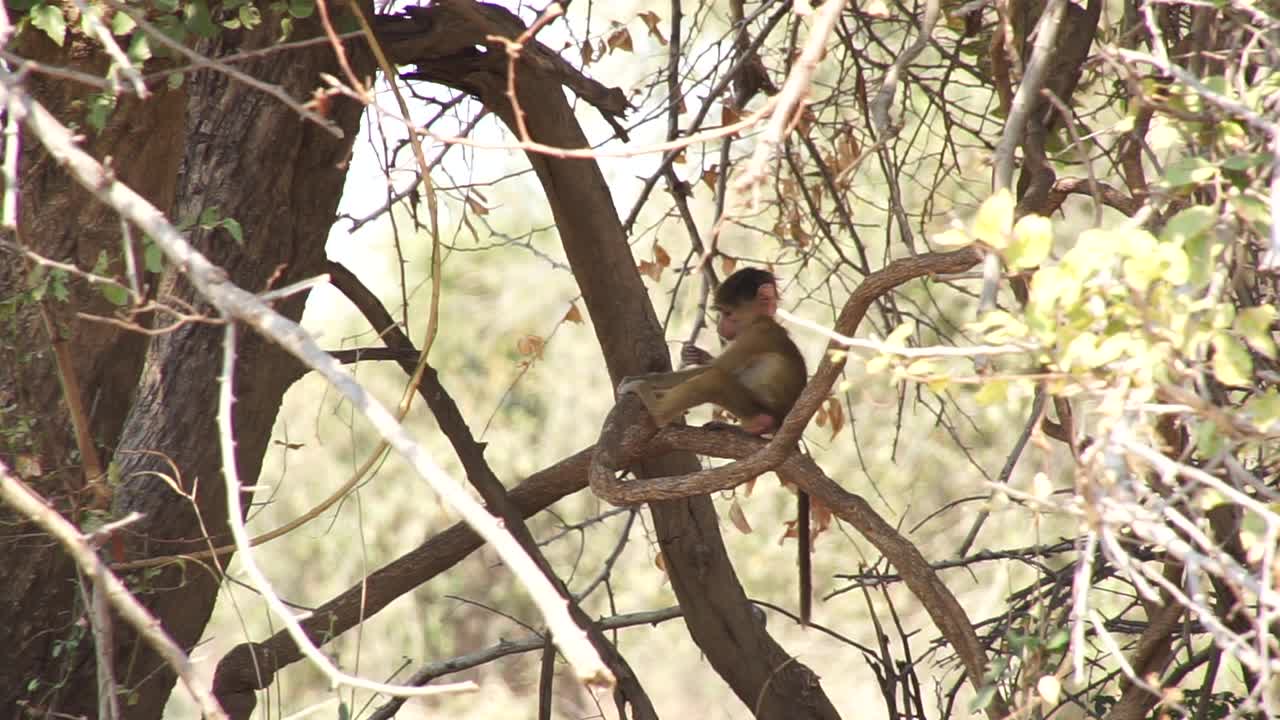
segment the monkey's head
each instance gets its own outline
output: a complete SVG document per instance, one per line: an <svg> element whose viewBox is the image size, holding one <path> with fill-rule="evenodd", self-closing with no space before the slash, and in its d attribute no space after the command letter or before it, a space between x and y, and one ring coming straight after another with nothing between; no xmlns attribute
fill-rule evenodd
<svg viewBox="0 0 1280 720"><path fill-rule="evenodd" d="M759 268L744 268L728 276L714 294L714 308L721 314L716 326L718 333L724 340L732 340L742 328L761 316L771 317L777 312L778 296L775 276L770 272Z"/></svg>

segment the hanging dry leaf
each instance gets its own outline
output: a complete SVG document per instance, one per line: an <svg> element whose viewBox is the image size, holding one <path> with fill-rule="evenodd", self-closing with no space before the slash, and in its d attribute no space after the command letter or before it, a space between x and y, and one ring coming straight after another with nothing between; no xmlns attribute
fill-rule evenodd
<svg viewBox="0 0 1280 720"><path fill-rule="evenodd" d="M827 531L831 526L833 521L834 515L829 508L810 496L810 514L811 520L810 524L811 536L815 539L822 533Z"/></svg>
<svg viewBox="0 0 1280 720"><path fill-rule="evenodd" d="M732 274L736 268L737 263L736 258L726 255L721 257L721 269L723 274L728 275Z"/></svg>
<svg viewBox="0 0 1280 720"><path fill-rule="evenodd" d="M655 566L663 572L666 573L667 569L664 555L662 551L658 551L654 558L654 562Z"/></svg>
<svg viewBox="0 0 1280 720"><path fill-rule="evenodd" d="M687 160L686 150L682 149L677 152L673 158L672 163L675 164L686 164Z"/></svg>
<svg viewBox="0 0 1280 720"><path fill-rule="evenodd" d="M583 324L584 322L581 312L575 303L571 303L569 308L564 317L564 320L570 322L577 324Z"/></svg>
<svg viewBox="0 0 1280 720"><path fill-rule="evenodd" d="M888 19L891 15L887 3L883 0L869 0L863 8L863 13L873 18L880 19Z"/></svg>
<svg viewBox="0 0 1280 720"><path fill-rule="evenodd" d="M814 416L814 422L819 427L825 427L827 423L827 414L826 403L820 405Z"/></svg>
<svg viewBox="0 0 1280 720"><path fill-rule="evenodd" d="M798 538L798 523L794 520L789 520L784 522L784 532L778 541L778 545L782 545L787 539Z"/></svg>
<svg viewBox="0 0 1280 720"><path fill-rule="evenodd" d="M545 340L539 336L533 335L525 335L517 341L517 351L522 355L530 357L540 358L545 344Z"/></svg>
<svg viewBox="0 0 1280 720"><path fill-rule="evenodd" d="M702 172L701 176L701 180L710 190L714 191L719 178L718 165L714 165Z"/></svg>
<svg viewBox="0 0 1280 720"><path fill-rule="evenodd" d="M659 280L663 270L662 266L650 261L645 260L640 262L637 266L638 271L643 275L649 278L655 282Z"/></svg>
<svg viewBox="0 0 1280 720"><path fill-rule="evenodd" d="M828 413L831 423L831 428L832 438L836 437L842 429L844 425L844 407L840 402L839 398L832 397L827 401L828 407Z"/></svg>
<svg viewBox="0 0 1280 720"><path fill-rule="evenodd" d="M583 42L580 49L581 61L583 66L586 66L592 63L596 56L591 42L588 40Z"/></svg>
<svg viewBox="0 0 1280 720"><path fill-rule="evenodd" d="M655 12L642 12L637 16L647 25L650 36L655 38L660 44L664 46L668 45L668 41L663 35L660 28L660 18Z"/></svg>
<svg viewBox="0 0 1280 720"><path fill-rule="evenodd" d="M654 259L657 264L664 268L669 267L671 263L671 258L669 254L661 245L655 244L654 249Z"/></svg>
<svg viewBox="0 0 1280 720"><path fill-rule="evenodd" d="M615 23L616 29L607 36L606 43L610 52L616 49L631 52L633 51L633 44L631 35L626 27Z"/></svg>
<svg viewBox="0 0 1280 720"><path fill-rule="evenodd" d="M736 497L735 497L730 505L729 512L729 517L734 527L744 534L752 534L753 530L744 513Z"/></svg>
<svg viewBox="0 0 1280 720"><path fill-rule="evenodd" d="M471 212L481 216L489 214L489 209L476 198L469 193L466 197L466 203Z"/></svg>
<svg viewBox="0 0 1280 720"><path fill-rule="evenodd" d="M726 126L734 124L740 121L742 117L738 109L727 103L722 105L722 112L721 125Z"/></svg>

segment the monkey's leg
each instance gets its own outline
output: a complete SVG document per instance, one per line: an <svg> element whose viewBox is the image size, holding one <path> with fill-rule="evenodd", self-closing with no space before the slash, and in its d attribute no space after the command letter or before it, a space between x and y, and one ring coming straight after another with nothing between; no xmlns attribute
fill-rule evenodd
<svg viewBox="0 0 1280 720"><path fill-rule="evenodd" d="M661 396L653 414L656 423L661 427L679 417L687 410L701 404L712 403L720 406L740 417L751 417L768 411L755 401L749 390L732 375L715 366L711 366L696 376L671 389Z"/></svg>
<svg viewBox="0 0 1280 720"><path fill-rule="evenodd" d="M662 373L652 373L643 375L626 377L619 384L616 391L617 398L628 393L636 394L643 402L651 417L657 419L661 400L673 389L706 372L707 368L699 367L674 372ZM666 423L656 423L661 427Z"/></svg>

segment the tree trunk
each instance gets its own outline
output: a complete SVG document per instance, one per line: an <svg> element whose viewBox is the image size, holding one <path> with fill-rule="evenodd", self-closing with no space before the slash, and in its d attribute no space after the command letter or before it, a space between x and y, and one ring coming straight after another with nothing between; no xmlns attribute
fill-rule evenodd
<svg viewBox="0 0 1280 720"><path fill-rule="evenodd" d="M176 218L214 207L244 227L243 247L223 230L194 229L190 235L199 249L227 270L231 280L248 289L267 289L317 274L323 266L325 241L335 213L361 111L357 102L334 100L331 118L346 134L341 140L299 117L284 104L223 74L205 70L189 74L181 90L161 92L146 102L121 101L106 132L89 138L87 146L99 160L110 156L115 173ZM77 363L77 380L90 413L96 441L120 470L111 506L115 517L138 510L145 518L126 529L126 556L133 558L207 546L200 527L225 542L226 512L214 422L221 326L190 322L145 343L145 336L97 323L65 320ZM0 670L0 708L22 702L71 714L97 715L92 644L77 623L82 615L74 569L55 546L24 536L30 528L2 524L0 640L18 650ZM67 491L83 484L46 337L33 307L24 307L18 323L5 326L4 353L13 353L21 372L0 384L0 405L38 424L28 443L5 446L5 459L39 458L25 478L62 508L76 507L76 495ZM33 252L88 269L102 250L119 259L120 227L114 213L90 200L61 169L49 163L33 138L23 138L21 239ZM244 483L255 483L282 395L295 378L294 363L276 362L277 349L248 334L242 338L236 377L236 424L238 468ZM216 569L175 565L157 574L125 577L180 645L189 648L199 639L213 606L221 574ZM116 681L128 695L129 718L159 718L175 677L127 628L116 626ZM240 71L283 88L291 97L307 100L321 72L340 74L331 48L322 45L236 65ZM280 19L269 17L252 33L226 31L196 49L212 59L273 43ZM100 74L107 64L82 39L69 37L76 46L56 55L46 38L27 29L23 54L65 64L72 55ZM70 104L84 87L58 81L31 82L33 93L65 122L85 123ZM62 318L77 312L110 313L96 291L77 282ZM187 301L204 310L186 283L170 268L159 285L160 301ZM26 273L13 261L0 264L0 297L13 297ZM305 301L305 292L276 305L287 316L299 318ZM168 487L166 476L195 498L194 504ZM356 72L367 75L372 66L356 55ZM318 31L316 22L299 25L299 35ZM173 321L161 313L157 325Z"/></svg>
<svg viewBox="0 0 1280 720"><path fill-rule="evenodd" d="M838 718L812 671L792 658L771 638L752 610L726 552L711 500L704 497L650 505L668 572L691 635L716 670L752 712L759 718ZM564 159L530 151L527 155L545 190L570 263L579 284L614 383L624 376L671 369L660 325L635 265L603 174L593 159ZM486 40L490 34L516 38L524 28L513 15L479 3L448 3L415 13L422 26L409 43L388 48L395 62L418 64L417 76L474 94L516 133L518 125L507 92L507 57L501 46ZM590 147L561 87L565 80L545 64L522 60L517 66L517 94L531 140L555 147L583 148ZM678 452L645 464L645 473L671 475L699 469L694 455ZM488 47L488 52L476 54L476 47Z"/></svg>

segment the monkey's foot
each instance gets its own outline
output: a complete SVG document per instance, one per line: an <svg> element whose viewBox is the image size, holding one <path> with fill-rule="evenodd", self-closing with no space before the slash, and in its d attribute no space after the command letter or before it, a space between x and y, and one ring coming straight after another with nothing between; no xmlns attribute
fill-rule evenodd
<svg viewBox="0 0 1280 720"><path fill-rule="evenodd" d="M759 435L771 432L777 429L778 424L775 418L771 415L762 413L748 418L741 419L741 427L747 432L755 435Z"/></svg>

